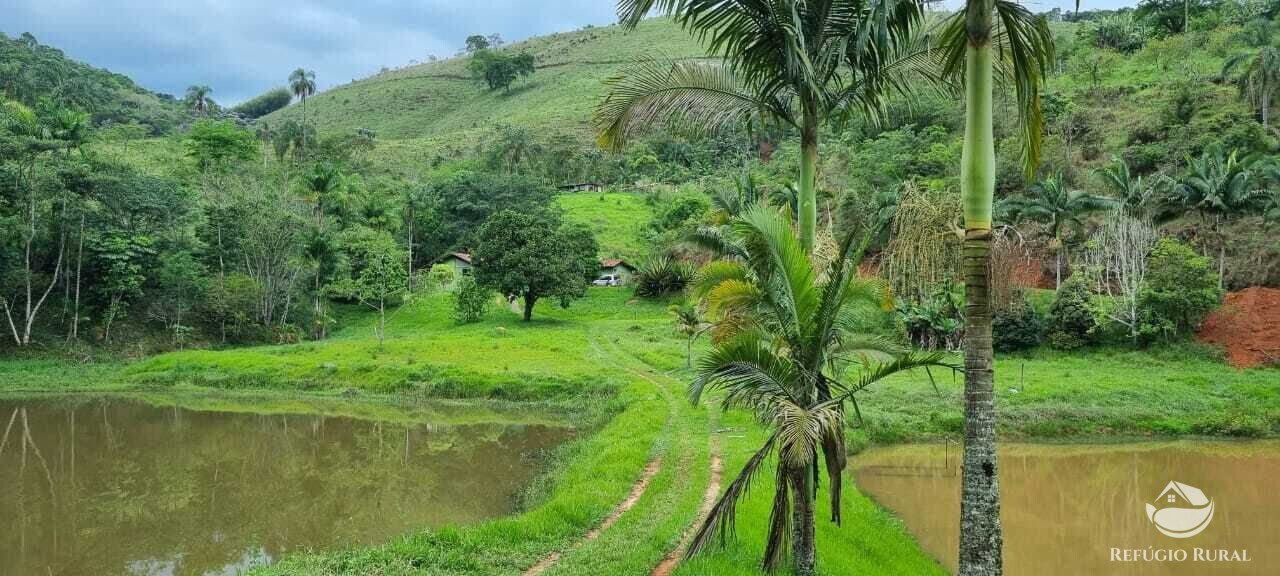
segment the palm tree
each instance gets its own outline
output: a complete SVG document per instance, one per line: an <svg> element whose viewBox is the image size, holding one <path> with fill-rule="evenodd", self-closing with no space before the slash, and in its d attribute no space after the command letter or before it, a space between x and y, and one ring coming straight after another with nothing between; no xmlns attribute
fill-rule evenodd
<svg viewBox="0 0 1280 576"><path fill-rule="evenodd" d="M1069 189L1059 175L1044 180L1029 189L1034 194L1028 198L1017 199L1009 202L1013 207L1013 211L1019 220L1032 220L1046 225L1046 234L1050 239L1056 257L1055 272L1055 287L1061 287L1063 257L1069 255L1064 235L1068 227L1077 231L1083 227L1085 216L1116 206L1117 202L1111 198L1093 195L1081 190Z"/></svg>
<svg viewBox="0 0 1280 576"><path fill-rule="evenodd" d="M1269 111L1272 96L1277 87L1280 87L1280 48L1268 45L1253 53L1238 54L1227 59L1222 70L1222 77L1226 80L1235 69L1240 69L1240 74L1235 80L1242 97L1250 101L1259 109L1264 130L1269 130Z"/></svg>
<svg viewBox="0 0 1280 576"><path fill-rule="evenodd" d="M841 245L838 256L824 269L815 266L786 215L765 206L753 207L733 222L734 236L743 250L741 258L711 262L701 271L697 290L714 322L714 348L698 362L697 375L690 388L690 399L696 403L710 390L723 391L722 407L748 409L769 432L769 437L728 486L693 539L688 555L697 554L718 536L723 539L733 531L737 505L771 456L776 457L775 485L763 565L767 571L781 567L789 549L795 574L813 575L815 563L815 502L818 475L825 464L833 522L840 524L842 474L846 464L844 440L846 403L858 410L853 395L891 374L917 367L945 365L942 354L912 354L881 338L856 334L854 326L868 314L882 314L889 288L881 281L859 278L855 270L868 241L855 245L852 234Z"/></svg>
<svg viewBox="0 0 1280 576"><path fill-rule="evenodd" d="M327 162L316 165L306 177L305 182L314 210L315 226L323 227L323 222L326 211L326 203L334 193L340 189L343 183L344 175L338 167Z"/></svg>
<svg viewBox="0 0 1280 576"><path fill-rule="evenodd" d="M959 571L962 576L995 576L1003 573L1002 549L1003 539L999 518L1000 504L995 430L994 381L990 298L988 274L992 241L992 219L996 167L993 130L993 82L997 68L1014 86L1024 134L1026 171L1029 176L1038 164L1043 120L1038 97L1047 69L1053 61L1053 38L1044 19L1009 0L966 0L964 7L946 22L940 37L946 70L951 78L963 77L966 109L966 125L962 152L961 185L965 231L963 262L965 289L965 414Z"/></svg>
<svg viewBox="0 0 1280 576"><path fill-rule="evenodd" d="M750 122L782 124L799 131L801 142L798 212L802 245L812 251L817 227L816 184L819 132L826 121L852 113L878 116L888 89L906 90L905 77L924 72L931 61L929 51L917 43L916 29L924 11L920 0L828 0L820 2L798 0L620 0L619 15L625 27L635 27L653 8L670 15L685 29L697 34L723 62L687 61L665 64L655 61L637 63L607 81L608 92L596 109L594 120L602 147L618 150L633 133L659 125L701 133Z"/></svg>
<svg viewBox="0 0 1280 576"><path fill-rule="evenodd" d="M301 68L297 68L290 74L288 79L290 88L294 96L300 98L302 106L302 123L305 127L307 118L306 109L306 104L307 98L316 92L315 72ZM302 148L305 155L305 131Z"/></svg>
<svg viewBox="0 0 1280 576"><path fill-rule="evenodd" d="M1222 150L1215 147L1207 150L1198 158L1187 157L1188 172L1172 186L1169 202L1176 208L1195 211L1203 222L1209 224L1217 238L1220 285L1224 285L1226 241L1224 228L1232 220L1242 215L1262 211L1267 201L1266 192L1256 185L1257 178L1249 163L1238 158L1237 152L1233 151L1229 156L1224 156Z"/></svg>
<svg viewBox="0 0 1280 576"><path fill-rule="evenodd" d="M186 103L200 116L205 116L211 106L212 102L210 96L212 92L212 88L206 85L193 85L187 88L185 98Z"/></svg>
<svg viewBox="0 0 1280 576"><path fill-rule="evenodd" d="M1107 188L1111 189L1115 194L1115 199L1129 214L1137 216L1144 216L1150 211L1156 188L1153 184L1144 180L1143 176L1132 174L1126 162L1122 159L1117 157L1112 160L1111 164L1097 171Z"/></svg>

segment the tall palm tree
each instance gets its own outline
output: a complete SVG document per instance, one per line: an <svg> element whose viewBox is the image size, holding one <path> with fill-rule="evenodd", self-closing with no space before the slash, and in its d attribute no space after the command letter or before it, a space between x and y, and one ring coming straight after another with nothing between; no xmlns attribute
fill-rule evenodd
<svg viewBox="0 0 1280 576"><path fill-rule="evenodd" d="M1225 283L1225 256L1227 245L1224 229L1232 220L1243 215L1263 211L1268 194L1257 185L1257 175L1248 161L1239 159L1236 151L1224 156L1222 150L1215 147L1207 150L1198 158L1187 157L1188 172L1172 186L1169 202L1176 208L1195 211L1203 222L1211 226L1218 243L1218 254L1220 285Z"/></svg>
<svg viewBox="0 0 1280 576"><path fill-rule="evenodd" d="M1241 96L1255 105L1259 110L1264 130L1269 130L1269 112L1272 96L1280 84L1280 48L1269 45L1263 47L1256 52L1238 54L1227 59L1222 70L1222 78L1227 79L1234 70L1240 69L1240 74L1234 81L1239 89Z"/></svg>
<svg viewBox="0 0 1280 576"><path fill-rule="evenodd" d="M849 114L879 115L888 89L906 90L905 77L922 72L931 61L929 51L917 44L915 32L923 14L922 0L619 0L619 16L625 26L634 27L653 9L672 16L680 26L698 35L723 62L688 61L665 64L655 61L637 63L607 81L609 91L596 110L594 120L602 147L619 149L633 133L659 125L693 131L708 131L755 121L785 125L800 132L801 153L798 208L802 246L813 249L817 224L816 184L820 127L830 119Z"/></svg>
<svg viewBox="0 0 1280 576"><path fill-rule="evenodd" d="M315 72L298 68L290 73L288 81L291 90L294 96L300 98L302 106L302 123L305 127L307 118L306 107L307 98L316 92ZM302 148L305 155L305 131Z"/></svg>
<svg viewBox="0 0 1280 576"><path fill-rule="evenodd" d="M1084 191L1069 188L1064 182L1060 174L1044 180L1031 187L1032 196L1009 201L1017 219L1036 221L1046 225L1046 234L1055 253L1055 288L1061 285L1063 259L1070 254L1064 234L1070 229L1077 231L1083 227L1085 216L1114 207L1117 203L1115 199L1090 194Z"/></svg>
<svg viewBox="0 0 1280 576"><path fill-rule="evenodd" d="M723 538L733 531L737 505L771 456L776 457L774 496L763 563L766 570L779 568L790 551L794 574L813 575L816 557L815 502L818 476L825 465L833 522L840 523L842 474L846 464L844 440L846 404L858 409L853 395L891 374L919 366L945 365L942 354L914 354L878 337L856 334L856 325L870 313L882 313L889 290L882 281L859 278L855 269L867 242L855 245L852 234L842 243L838 255L824 270L816 266L798 239L789 217L766 206L755 206L733 221L735 237L742 250L740 258L712 262L701 271L697 288L713 321L714 348L699 361L689 398L696 403L710 390L722 390L724 408L747 409L769 430L769 436L726 489L695 536L687 554L696 555L718 536Z"/></svg>
<svg viewBox="0 0 1280 576"><path fill-rule="evenodd" d="M188 106L200 116L205 116L211 106L212 102L211 98L212 88L206 85L193 85L187 88L185 96L185 100Z"/></svg>
<svg viewBox="0 0 1280 576"><path fill-rule="evenodd" d="M946 22L940 39L946 70L951 78L963 77L966 109L966 126L962 152L961 185L965 231L963 266L965 286L965 416L959 568L962 576L995 576L1003 573L1002 547L1003 539L999 516L1000 504L995 429L994 380L989 279L988 274L992 241L992 218L996 167L993 131L993 81L997 70L1012 81L1024 134L1026 170L1029 176L1038 164L1043 120L1038 96L1047 70L1053 61L1053 39L1045 20L1010 0L966 0L964 7Z"/></svg>

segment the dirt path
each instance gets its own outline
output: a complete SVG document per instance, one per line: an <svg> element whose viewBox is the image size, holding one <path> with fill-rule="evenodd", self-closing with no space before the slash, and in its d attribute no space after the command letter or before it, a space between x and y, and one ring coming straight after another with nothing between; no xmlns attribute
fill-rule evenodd
<svg viewBox="0 0 1280 576"><path fill-rule="evenodd" d="M710 480L700 508L693 522L682 537L679 545L669 553L651 572L651 576L670 576L682 561L693 538L701 525L707 518L720 494L723 470L723 465L718 442L713 437L710 452Z"/></svg>
<svg viewBox="0 0 1280 576"><path fill-rule="evenodd" d="M654 476L661 470L663 458L659 457L649 462L641 476L633 486L629 495L598 525L590 531L571 548L575 548L596 539L606 530L614 524L628 511L633 508L644 494ZM522 576L538 576L556 564L562 555L562 550L550 554L524 572Z"/></svg>

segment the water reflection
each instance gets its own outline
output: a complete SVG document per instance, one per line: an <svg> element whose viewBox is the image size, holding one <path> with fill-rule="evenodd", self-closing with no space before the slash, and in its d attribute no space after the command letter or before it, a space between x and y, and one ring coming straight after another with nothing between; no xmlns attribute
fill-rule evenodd
<svg viewBox="0 0 1280 576"><path fill-rule="evenodd" d="M233 574L298 547L373 544L418 528L472 522L513 512L521 490L538 471L542 454L570 437L570 429L536 425L402 425L320 416L235 414L154 407L133 401L0 401L0 575L136 574L141 575Z"/></svg>
<svg viewBox="0 0 1280 576"><path fill-rule="evenodd" d="M1040 445L1006 445L1001 448L1000 475L1007 575L1064 575L1097 574L1168 575L1271 575L1280 572L1280 550L1275 549L1280 531L1280 491L1275 487L1280 468L1280 442L1178 443L1095 446ZM952 446L949 459L943 445L873 449L853 460L858 487L901 517L926 550L954 572L959 535L960 479L957 468L957 448ZM1211 525L1199 536L1184 540L1165 537L1148 520L1144 505L1155 500L1172 479L1197 487L1217 503ZM1112 562L1110 548L1145 549L1150 546L1156 549L1248 549L1252 562L1235 564L1184 562Z"/></svg>

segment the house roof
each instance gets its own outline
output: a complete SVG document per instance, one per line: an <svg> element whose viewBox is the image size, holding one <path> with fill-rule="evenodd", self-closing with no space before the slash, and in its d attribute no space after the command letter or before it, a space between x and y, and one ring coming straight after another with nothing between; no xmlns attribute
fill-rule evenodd
<svg viewBox="0 0 1280 576"><path fill-rule="evenodd" d="M470 253L458 252L453 252L446 255L445 259L454 258L462 261L469 264L472 262Z"/></svg>
<svg viewBox="0 0 1280 576"><path fill-rule="evenodd" d="M614 268L620 266L622 266L630 270L636 270L636 268L622 259L614 258L607 259L602 259L600 262L602 268Z"/></svg>
<svg viewBox="0 0 1280 576"><path fill-rule="evenodd" d="M1203 506L1209 503L1209 500L1201 490L1197 488L1172 480L1161 494L1162 498L1171 491L1181 496L1183 500L1194 506Z"/></svg>

